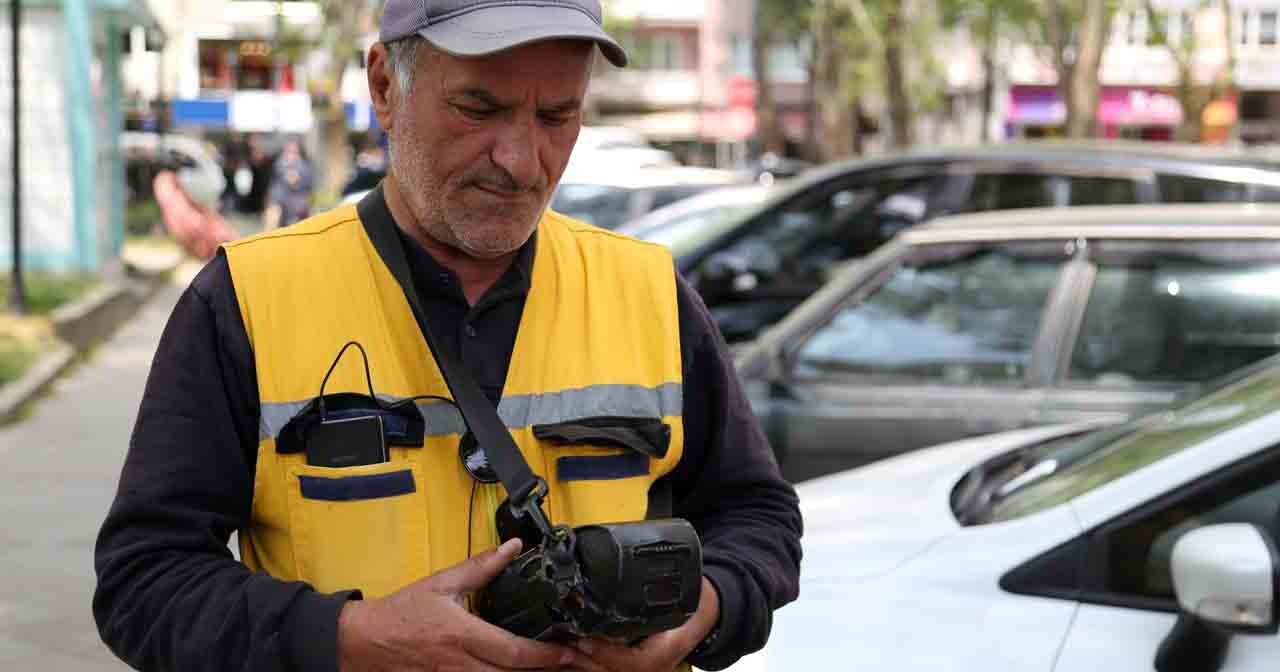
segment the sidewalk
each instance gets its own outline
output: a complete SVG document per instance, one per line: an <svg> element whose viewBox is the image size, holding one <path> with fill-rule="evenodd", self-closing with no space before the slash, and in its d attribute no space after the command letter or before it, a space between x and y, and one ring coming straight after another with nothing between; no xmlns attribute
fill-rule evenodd
<svg viewBox="0 0 1280 672"><path fill-rule="evenodd" d="M99 347L86 362L56 383L47 398L37 401L29 418L0 430L0 507L5 519L0 528L0 670L55 670L62 672L127 670L101 643L90 612L94 582L92 550L97 532L113 497L151 359L167 317L189 276L180 273L174 285L164 287L113 339Z"/></svg>

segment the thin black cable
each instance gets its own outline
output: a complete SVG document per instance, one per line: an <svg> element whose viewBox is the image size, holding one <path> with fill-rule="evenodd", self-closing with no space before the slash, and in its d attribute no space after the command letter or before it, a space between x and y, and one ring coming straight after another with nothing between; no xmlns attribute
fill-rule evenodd
<svg viewBox="0 0 1280 672"><path fill-rule="evenodd" d="M478 482L473 477L471 492L469 499L469 504L467 522L467 552L466 557L469 561L472 555L472 534L474 507L474 500L477 492ZM465 595L467 611L474 612L474 607L472 601L472 594Z"/></svg>
<svg viewBox="0 0 1280 672"><path fill-rule="evenodd" d="M416 402L422 400L433 400L445 402L457 409L459 409L459 407L455 400L450 398L436 395L420 395L409 398L408 401Z"/></svg>
<svg viewBox="0 0 1280 672"><path fill-rule="evenodd" d="M364 370L370 397L377 401L377 397L372 384L371 373L367 354L360 342L350 341L341 348L321 383L319 394L319 409L321 421L325 419L325 410L324 393L327 382L349 348L354 345L361 354L364 365Z"/></svg>
<svg viewBox="0 0 1280 672"><path fill-rule="evenodd" d="M471 492L469 500L469 506L467 524L467 559L470 559L472 554L472 531L474 508L474 500L478 486L478 482L473 477Z"/></svg>

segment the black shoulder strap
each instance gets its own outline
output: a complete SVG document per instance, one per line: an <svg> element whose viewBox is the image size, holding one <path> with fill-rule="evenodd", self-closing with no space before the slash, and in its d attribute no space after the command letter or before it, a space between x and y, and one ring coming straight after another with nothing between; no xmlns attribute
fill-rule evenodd
<svg viewBox="0 0 1280 672"><path fill-rule="evenodd" d="M418 325L467 426L485 452L494 470L505 487L512 504L523 505L528 496L535 491L540 481L533 473L496 410L460 361L433 336L412 279L404 249L380 185L358 204L360 219L371 242L404 292Z"/></svg>

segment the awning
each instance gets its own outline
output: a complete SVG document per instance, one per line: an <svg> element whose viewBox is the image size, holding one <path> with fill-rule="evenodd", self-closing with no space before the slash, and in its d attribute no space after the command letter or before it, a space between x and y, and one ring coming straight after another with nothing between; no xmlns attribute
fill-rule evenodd
<svg viewBox="0 0 1280 672"><path fill-rule="evenodd" d="M1167 93L1139 88L1106 88L1102 92L1098 115L1099 124L1110 126L1180 126L1183 122L1183 111L1177 98Z"/></svg>
<svg viewBox="0 0 1280 672"><path fill-rule="evenodd" d="M1059 98L1057 90L1052 87L1014 87L1010 91L1007 119L1010 123L1029 126L1053 126L1065 123L1066 115L1066 106Z"/></svg>
<svg viewBox="0 0 1280 672"><path fill-rule="evenodd" d="M1098 111L1098 124L1105 126L1160 126L1173 127L1183 124L1183 112L1177 98L1167 93L1150 89L1130 87L1107 87L1102 90ZM1055 87L1041 86L1018 86L1010 90L1007 120L1012 124L1034 126L1056 126L1066 122L1066 107Z"/></svg>
<svg viewBox="0 0 1280 672"><path fill-rule="evenodd" d="M163 27L152 11L146 0L94 0L93 8L97 11L115 12L124 15L132 25L143 27L147 32L149 42L156 41L161 45L164 41L166 36Z"/></svg>

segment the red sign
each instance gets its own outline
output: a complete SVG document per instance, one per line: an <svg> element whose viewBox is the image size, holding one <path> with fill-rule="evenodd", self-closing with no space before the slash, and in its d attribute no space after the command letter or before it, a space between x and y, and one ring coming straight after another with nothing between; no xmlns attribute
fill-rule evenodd
<svg viewBox="0 0 1280 672"><path fill-rule="evenodd" d="M727 102L730 107L754 108L757 94L757 84L753 78L742 76L734 76L727 81Z"/></svg>

